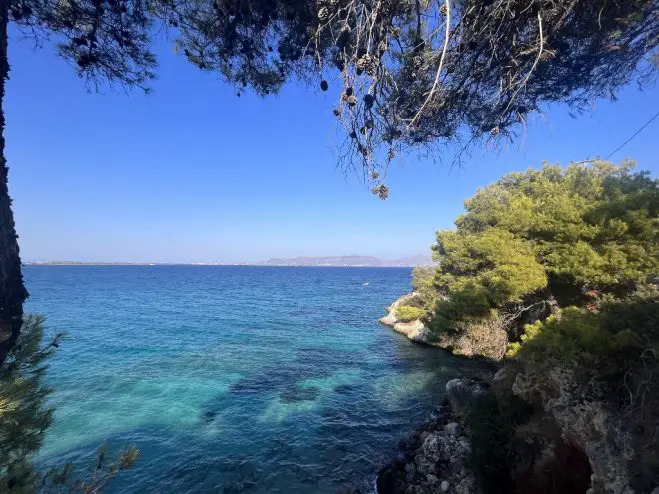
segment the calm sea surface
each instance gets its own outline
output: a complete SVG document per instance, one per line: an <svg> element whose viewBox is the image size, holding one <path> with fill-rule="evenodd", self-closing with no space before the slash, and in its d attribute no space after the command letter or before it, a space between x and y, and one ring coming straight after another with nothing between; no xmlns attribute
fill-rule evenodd
<svg viewBox="0 0 659 494"><path fill-rule="evenodd" d="M387 305L410 288L411 269L182 266L26 266L25 276L31 295L27 310L46 314L50 331L67 331L69 336L52 362L48 378L55 391L56 420L38 460L43 467L70 461L86 464L97 447L106 440L111 450L134 442L143 453L136 467L114 482L108 492L247 492L316 493L335 492L344 486L371 482L379 467L392 456L397 442L425 420L441 399L446 380L475 371L473 366L442 351L416 345L377 322Z"/></svg>

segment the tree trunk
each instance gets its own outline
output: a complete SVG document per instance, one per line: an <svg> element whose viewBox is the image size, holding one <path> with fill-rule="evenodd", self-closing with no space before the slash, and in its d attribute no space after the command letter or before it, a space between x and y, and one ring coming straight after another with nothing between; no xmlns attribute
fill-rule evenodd
<svg viewBox="0 0 659 494"><path fill-rule="evenodd" d="M20 257L16 231L8 188L8 168L4 153L5 149L4 130L5 125L4 108L4 102L5 84L9 77L8 48L9 1L0 0L0 363L3 362L8 352L16 342L21 329L23 312L23 304L28 294L23 282Z"/></svg>

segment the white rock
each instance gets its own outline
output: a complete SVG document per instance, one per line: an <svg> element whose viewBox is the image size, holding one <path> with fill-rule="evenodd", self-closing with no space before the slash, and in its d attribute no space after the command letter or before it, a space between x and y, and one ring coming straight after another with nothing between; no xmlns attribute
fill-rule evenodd
<svg viewBox="0 0 659 494"><path fill-rule="evenodd" d="M461 434L461 429L459 424L455 422L452 422L445 425L444 430L445 434L452 437L457 437Z"/></svg>
<svg viewBox="0 0 659 494"><path fill-rule="evenodd" d="M445 480L441 482L440 487L441 491L443 492L447 492L449 489L450 485L448 481Z"/></svg>

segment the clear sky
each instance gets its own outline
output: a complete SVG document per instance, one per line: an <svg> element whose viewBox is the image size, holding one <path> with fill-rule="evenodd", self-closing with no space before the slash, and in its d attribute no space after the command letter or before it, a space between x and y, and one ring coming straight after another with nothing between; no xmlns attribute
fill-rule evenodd
<svg viewBox="0 0 659 494"><path fill-rule="evenodd" d="M383 202L372 195L354 176L344 176L337 168L333 150L338 141L332 109L336 92L320 93L292 83L278 96L261 99L248 93L239 98L216 76L198 71L164 44L159 49L160 70L152 95L106 90L104 94L89 93L66 62L55 56L52 46L35 51L31 42L17 40L14 32L10 46L11 77L6 92L7 154L11 171L10 180L23 260L48 260L188 262L209 261L250 261L278 257L361 254L392 258L428 252L436 229L451 227L466 198L507 172L540 166L543 160L565 163L612 152L659 109L659 87L640 92L633 86L621 91L618 102L597 101L591 114L573 120L564 107L555 106L529 126L525 138L512 148L495 154L478 148L460 171L412 156L389 171L390 198ZM635 158L640 168L659 174L659 119L611 159Z"/></svg>

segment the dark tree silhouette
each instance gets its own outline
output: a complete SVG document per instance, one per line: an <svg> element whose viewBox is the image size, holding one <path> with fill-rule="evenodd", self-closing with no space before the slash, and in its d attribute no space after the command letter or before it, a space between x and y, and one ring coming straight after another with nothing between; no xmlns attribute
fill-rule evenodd
<svg viewBox="0 0 659 494"><path fill-rule="evenodd" d="M305 80L336 95L334 113L347 132L340 164L361 174L380 198L388 197L385 180L388 163L397 155L417 148L429 150L450 142L465 150L477 142L512 140L530 117L548 103L563 102L577 112L587 109L594 98L613 96L618 88L634 79L645 83L656 74L659 39L659 0L223 0L0 0L0 75L3 95L9 68L7 57L7 24L12 20L25 34L39 40L53 36L58 43L60 55L72 61L80 76L91 85L107 82L146 89L154 76L155 58L149 48L154 34L168 28L179 51L202 70L218 72L240 91L249 86L262 96L276 91L291 77ZM27 295L22 279L19 253L7 185L7 166L3 156L0 163L0 363L20 332L23 302ZM0 139L0 155L4 156L4 141Z"/></svg>
<svg viewBox="0 0 659 494"><path fill-rule="evenodd" d="M373 192L385 198L388 191L383 181L389 161L402 151L452 143L467 151L475 142L512 140L531 114L539 111L545 103L564 102L576 113L588 108L596 97L613 96L616 90L636 77L646 83L655 73L659 40L659 0L651 0L419 0L317 0L313 1L213 0L195 2L169 0L171 19L182 29L178 44L190 60L204 70L219 70L233 83L252 86L262 95L277 89L291 73L301 75L337 95L334 112L347 131L343 163L361 172L373 182Z"/></svg>
<svg viewBox="0 0 659 494"><path fill-rule="evenodd" d="M23 313L23 304L28 295L23 282L17 237L7 184L8 168L4 153L4 100L5 82L9 78L8 43L8 24L12 21L25 35L41 42L53 35L58 42L59 54L73 62L79 75L92 85L104 82L118 83L128 87L148 88L147 84L154 76L155 58L149 49L153 19L148 3L143 1L59 0L0 0L0 131L0 239L0 364L19 337Z"/></svg>

